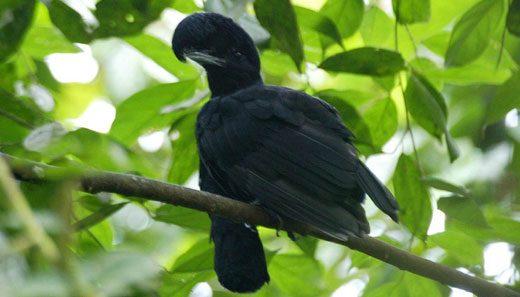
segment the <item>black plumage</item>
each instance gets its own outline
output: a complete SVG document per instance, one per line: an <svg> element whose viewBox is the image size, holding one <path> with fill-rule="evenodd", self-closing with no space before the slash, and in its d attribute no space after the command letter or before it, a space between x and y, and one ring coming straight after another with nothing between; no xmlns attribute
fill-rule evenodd
<svg viewBox="0 0 520 297"><path fill-rule="evenodd" d="M200 111L197 122L196 133L201 164L201 189L245 202L257 203L273 214L309 224L338 239L346 239L350 236L363 236L369 232L369 225L361 204L366 193L380 209L396 221L398 208L396 200L388 190L358 158L356 150L352 143L353 134L344 126L335 108L320 99L288 88L264 85L260 76L260 64L258 54L250 37L230 19L214 13L193 14L181 22L175 32L172 43L174 52L179 59L189 58L201 64L206 70L212 98ZM222 285L232 291L243 292L255 291L269 280L262 246L255 228L213 216L211 235L215 245L215 269Z"/></svg>

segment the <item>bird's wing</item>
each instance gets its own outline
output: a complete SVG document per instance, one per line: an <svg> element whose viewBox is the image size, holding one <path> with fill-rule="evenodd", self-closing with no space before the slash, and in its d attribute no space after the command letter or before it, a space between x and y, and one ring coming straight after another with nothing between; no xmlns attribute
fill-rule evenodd
<svg viewBox="0 0 520 297"><path fill-rule="evenodd" d="M286 217L313 225L332 236L344 239L349 235L360 235L369 232L369 227L361 203L365 192L374 194L376 205L395 218L398 204L386 189L357 158L355 149L349 141L351 134L343 125L332 107L321 100L290 89L263 86L242 91L230 96L215 99L199 114L198 135L201 158L212 176L233 198L243 200L254 199L269 210Z"/></svg>

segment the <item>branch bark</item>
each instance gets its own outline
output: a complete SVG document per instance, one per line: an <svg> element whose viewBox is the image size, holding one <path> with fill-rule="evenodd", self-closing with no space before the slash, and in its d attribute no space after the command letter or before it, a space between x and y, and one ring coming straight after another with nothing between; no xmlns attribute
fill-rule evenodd
<svg viewBox="0 0 520 297"><path fill-rule="evenodd" d="M129 196L134 196L170 204L194 209L223 217L239 222L244 222L269 228L276 228L278 223L259 207L251 205L213 194L138 176L111 172L90 170L86 171L61 168L21 159L0 153L0 157L4 158L8 163L13 173L20 179L30 181L46 181L61 176L65 173L69 176L74 175L80 180L82 189L88 193L109 192ZM296 232L305 235L310 235L320 239L339 244L361 252L399 268L439 282L448 286L465 290L473 293L478 296L509 297L520 297L520 294L510 289L474 276L469 275L444 265L433 262L392 246L382 241L368 236L361 238L352 237L347 241L342 241L331 237L308 225L290 220L284 220L283 230Z"/></svg>

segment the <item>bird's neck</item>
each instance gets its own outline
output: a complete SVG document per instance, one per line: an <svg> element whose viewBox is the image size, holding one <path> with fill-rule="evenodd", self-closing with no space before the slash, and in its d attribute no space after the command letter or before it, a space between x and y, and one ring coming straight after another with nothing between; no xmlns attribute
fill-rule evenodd
<svg viewBox="0 0 520 297"><path fill-rule="evenodd" d="M210 69L206 69L208 79L209 87L213 96L222 96L233 93L241 89L257 84L262 84L263 82L259 72L255 72L251 71L250 72L238 71L222 71L222 69L214 70Z"/></svg>

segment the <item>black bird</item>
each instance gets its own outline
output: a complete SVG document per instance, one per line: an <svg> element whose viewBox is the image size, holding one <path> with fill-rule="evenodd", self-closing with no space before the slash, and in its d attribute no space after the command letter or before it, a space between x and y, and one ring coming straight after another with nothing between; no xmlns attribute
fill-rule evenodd
<svg viewBox="0 0 520 297"><path fill-rule="evenodd" d="M352 143L353 134L344 126L335 108L316 97L287 88L265 85L260 75L260 62L258 53L250 36L231 19L215 13L197 13L186 17L176 28L172 42L172 49L179 60L184 61L188 58L202 65L206 70L212 97L199 113L196 126L196 134L200 158L200 189L245 202L259 204L272 214L309 224L331 236L344 240L351 236L363 236L369 232L369 225L361 204L366 193L379 208L397 222L398 205L392 194L369 170L358 158L356 150ZM255 227L233 222L224 218L212 216L211 237L215 244L215 270L220 283L227 289L237 292L254 292L269 280L263 248Z"/></svg>

